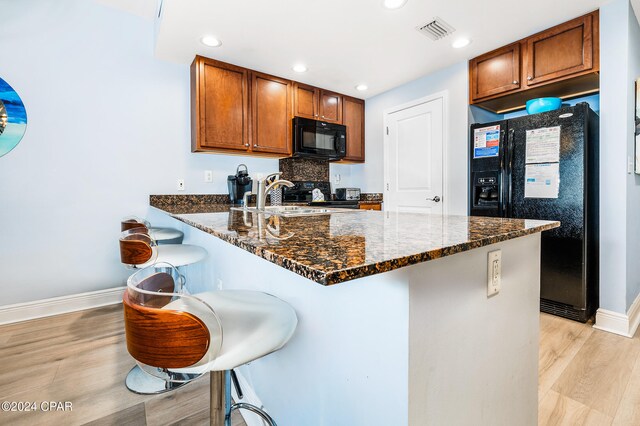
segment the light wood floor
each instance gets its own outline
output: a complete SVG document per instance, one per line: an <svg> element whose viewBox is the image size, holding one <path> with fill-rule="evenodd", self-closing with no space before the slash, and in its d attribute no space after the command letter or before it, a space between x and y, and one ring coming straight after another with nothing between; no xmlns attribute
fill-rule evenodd
<svg viewBox="0 0 640 426"><path fill-rule="evenodd" d="M142 396L131 393L124 387L124 379L133 362L125 348L121 306L107 307L0 327L0 401L70 401L74 405L71 412L0 412L0 425L168 425L208 425L209 382L203 378L179 390L159 396ZM640 336L630 339L595 330L590 326L541 313L540 328L539 425L640 425ZM240 416L234 415L234 425L245 425Z"/></svg>
<svg viewBox="0 0 640 426"><path fill-rule="evenodd" d="M178 390L161 395L151 396L137 395L127 390L124 384L125 377L134 364L126 349L122 309L120 305L84 311L0 327L0 401L71 401L72 412L5 412L0 410L0 425L119 425L209 425L209 377L204 377ZM234 426L246 425L235 411L232 417Z"/></svg>

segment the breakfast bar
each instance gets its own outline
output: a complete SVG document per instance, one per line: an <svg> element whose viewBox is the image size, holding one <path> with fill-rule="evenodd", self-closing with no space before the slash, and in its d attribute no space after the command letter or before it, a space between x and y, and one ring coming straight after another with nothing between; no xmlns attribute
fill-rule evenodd
<svg viewBox="0 0 640 426"><path fill-rule="evenodd" d="M298 216L234 210L227 204L181 200L171 196L152 196L149 216L155 222L181 228L189 241L206 247L211 256L202 266L188 268L189 291L200 291L205 283L227 289L247 289L264 291L285 300L295 308L299 321L296 332L285 348L238 370L279 425L390 425L537 424L538 323L540 262L540 233L559 226L559 222L355 210ZM488 252L501 251L501 287L498 293L488 297Z"/></svg>

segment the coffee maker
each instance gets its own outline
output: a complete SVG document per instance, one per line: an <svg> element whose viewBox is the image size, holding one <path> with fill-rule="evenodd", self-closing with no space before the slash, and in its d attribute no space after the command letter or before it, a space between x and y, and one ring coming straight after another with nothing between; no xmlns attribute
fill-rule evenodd
<svg viewBox="0 0 640 426"><path fill-rule="evenodd" d="M232 204L243 204L243 197L246 192L250 192L252 188L252 179L249 177L247 165L241 163L237 168L235 175L229 175L227 180L230 202ZM242 171L241 168L245 168Z"/></svg>

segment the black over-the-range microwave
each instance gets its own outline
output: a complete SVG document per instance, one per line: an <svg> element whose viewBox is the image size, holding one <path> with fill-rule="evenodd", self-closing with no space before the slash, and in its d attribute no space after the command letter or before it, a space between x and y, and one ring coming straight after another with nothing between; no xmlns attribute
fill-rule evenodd
<svg viewBox="0 0 640 426"><path fill-rule="evenodd" d="M299 117L294 117L293 122L293 157L312 157L333 160L341 160L346 154L346 126Z"/></svg>

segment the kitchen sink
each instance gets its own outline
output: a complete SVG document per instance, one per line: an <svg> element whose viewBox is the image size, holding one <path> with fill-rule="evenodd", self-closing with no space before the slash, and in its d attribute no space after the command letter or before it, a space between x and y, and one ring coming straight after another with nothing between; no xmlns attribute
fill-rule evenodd
<svg viewBox="0 0 640 426"><path fill-rule="evenodd" d="M272 215L285 216L289 217L294 216L303 216L320 215L336 213L344 213L358 211L353 209L341 209L319 208L303 206L268 206L263 210L258 209L255 207L250 207L246 208L242 207L231 207L232 210L245 211L256 213L263 213Z"/></svg>

